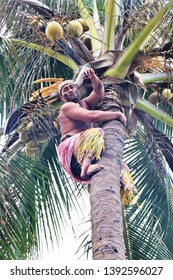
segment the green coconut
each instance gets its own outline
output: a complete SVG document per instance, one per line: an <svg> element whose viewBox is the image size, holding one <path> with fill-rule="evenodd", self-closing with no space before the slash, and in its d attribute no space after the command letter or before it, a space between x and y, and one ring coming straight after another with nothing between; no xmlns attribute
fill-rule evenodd
<svg viewBox="0 0 173 280"><path fill-rule="evenodd" d="M158 103L158 93L157 92L153 92L149 97L149 102L155 105Z"/></svg>
<svg viewBox="0 0 173 280"><path fill-rule="evenodd" d="M50 41L55 41L60 39L63 35L63 29L61 25L57 22L55 21L51 21L53 22L49 22L46 28L46 32L45 32L48 39L52 40Z"/></svg>

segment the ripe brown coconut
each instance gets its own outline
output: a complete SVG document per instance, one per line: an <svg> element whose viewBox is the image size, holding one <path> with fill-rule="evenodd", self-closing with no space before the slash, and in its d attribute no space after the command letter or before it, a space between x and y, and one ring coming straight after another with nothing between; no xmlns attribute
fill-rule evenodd
<svg viewBox="0 0 173 280"><path fill-rule="evenodd" d="M83 28L81 24L78 20L73 20L69 22L67 26L67 34L72 37L77 37L81 36L81 35L83 32Z"/></svg>
<svg viewBox="0 0 173 280"><path fill-rule="evenodd" d="M92 46L91 37L86 31L85 34L84 32L80 38L87 48L91 51L92 50Z"/></svg>
<svg viewBox="0 0 173 280"><path fill-rule="evenodd" d="M61 25L57 22L55 21L51 21L53 22L49 22L46 28L46 32L45 32L48 39L52 40L50 41L55 41L60 39L63 35L63 29Z"/></svg>

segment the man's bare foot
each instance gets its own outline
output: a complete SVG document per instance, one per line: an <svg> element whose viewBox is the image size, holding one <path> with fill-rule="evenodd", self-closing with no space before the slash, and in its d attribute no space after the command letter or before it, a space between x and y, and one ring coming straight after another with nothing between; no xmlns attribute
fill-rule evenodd
<svg viewBox="0 0 173 280"><path fill-rule="evenodd" d="M83 168L82 166L81 174L81 178L84 179L89 179L91 176L92 175L104 168L103 165L99 164L89 164L85 165Z"/></svg>

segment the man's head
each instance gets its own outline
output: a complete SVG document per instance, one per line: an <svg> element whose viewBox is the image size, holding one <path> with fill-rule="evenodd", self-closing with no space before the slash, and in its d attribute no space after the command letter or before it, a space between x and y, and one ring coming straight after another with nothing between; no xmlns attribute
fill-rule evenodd
<svg viewBox="0 0 173 280"><path fill-rule="evenodd" d="M79 93L77 87L74 82L73 80L66 80L59 84L58 89L58 90L60 94L60 98L65 102L71 102L69 101L77 103L79 100Z"/></svg>

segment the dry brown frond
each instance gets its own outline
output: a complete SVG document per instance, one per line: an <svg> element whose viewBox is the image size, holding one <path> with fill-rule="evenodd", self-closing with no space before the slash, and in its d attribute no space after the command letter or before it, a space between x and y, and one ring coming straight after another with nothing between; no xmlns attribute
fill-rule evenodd
<svg viewBox="0 0 173 280"><path fill-rule="evenodd" d="M38 98L39 97L40 97L44 98L48 96L52 93L56 91L57 91L58 86L63 80L63 78L42 78L44 79L40 79L33 82L34 83L47 82L51 82L55 81L54 82L52 85L40 88L40 89L32 93L30 99L29 97L29 101L32 101Z"/></svg>
<svg viewBox="0 0 173 280"><path fill-rule="evenodd" d="M156 57L158 58L152 58L146 61L145 66L141 67L140 67L136 70L141 73L147 73L145 72L153 73L162 72L173 71L173 63L172 61L168 63L166 60L160 57Z"/></svg>

